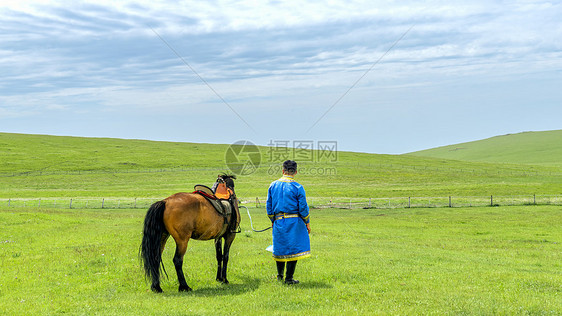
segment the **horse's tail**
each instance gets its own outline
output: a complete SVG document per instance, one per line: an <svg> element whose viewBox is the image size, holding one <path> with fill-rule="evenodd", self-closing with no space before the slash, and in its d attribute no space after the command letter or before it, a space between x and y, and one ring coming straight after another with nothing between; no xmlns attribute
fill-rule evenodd
<svg viewBox="0 0 562 316"><path fill-rule="evenodd" d="M162 260L161 255L162 252L161 247L163 234L168 233L163 222L163 214L166 206L165 201L158 201L151 205L151 206L147 212L144 222L143 236L141 246L141 256L144 264L144 268L146 276L151 279L153 284L158 284L160 279L160 265Z"/></svg>

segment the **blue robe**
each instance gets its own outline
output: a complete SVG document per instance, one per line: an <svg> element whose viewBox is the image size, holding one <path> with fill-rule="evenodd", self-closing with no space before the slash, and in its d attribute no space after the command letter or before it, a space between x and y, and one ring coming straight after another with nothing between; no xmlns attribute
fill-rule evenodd
<svg viewBox="0 0 562 316"><path fill-rule="evenodd" d="M310 242L306 223L309 223L309 210L304 189L302 185L294 181L293 177L285 175L271 184L268 191L267 206L267 212L268 216L273 223L272 236L273 234L273 256L274 260L283 262L288 261L292 261L310 257Z"/></svg>

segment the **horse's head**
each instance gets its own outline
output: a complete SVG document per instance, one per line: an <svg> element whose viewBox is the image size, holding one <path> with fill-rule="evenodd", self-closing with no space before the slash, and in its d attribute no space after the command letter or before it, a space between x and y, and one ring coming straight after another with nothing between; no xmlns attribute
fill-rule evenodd
<svg viewBox="0 0 562 316"><path fill-rule="evenodd" d="M219 183L224 182L227 187L233 190L234 190L235 184L234 186L234 181L236 178L236 176L234 175L223 174L219 174L217 178L217 183Z"/></svg>
<svg viewBox="0 0 562 316"><path fill-rule="evenodd" d="M213 190L214 190L216 195L219 196L217 195L227 194L227 197L231 195L225 192L221 192L221 183L224 190L225 191L229 191L225 189L230 189L232 194L236 194L234 192L234 179L236 179L236 176L234 175L223 174L219 174L215 183L213 186Z"/></svg>

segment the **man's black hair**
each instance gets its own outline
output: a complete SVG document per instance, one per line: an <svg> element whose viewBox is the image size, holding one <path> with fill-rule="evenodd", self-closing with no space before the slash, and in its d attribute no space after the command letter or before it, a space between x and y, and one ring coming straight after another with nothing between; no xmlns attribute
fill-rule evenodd
<svg viewBox="0 0 562 316"><path fill-rule="evenodd" d="M290 174L292 174L296 173L297 169L297 164L295 161L291 160L286 160L283 164L283 170Z"/></svg>

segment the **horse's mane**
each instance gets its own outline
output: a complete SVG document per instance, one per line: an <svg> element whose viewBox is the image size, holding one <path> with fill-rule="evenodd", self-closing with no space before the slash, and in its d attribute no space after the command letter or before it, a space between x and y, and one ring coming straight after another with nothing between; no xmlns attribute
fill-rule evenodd
<svg viewBox="0 0 562 316"><path fill-rule="evenodd" d="M227 179L229 178L234 180L236 179L236 175L232 174L222 173L217 176L223 179Z"/></svg>

